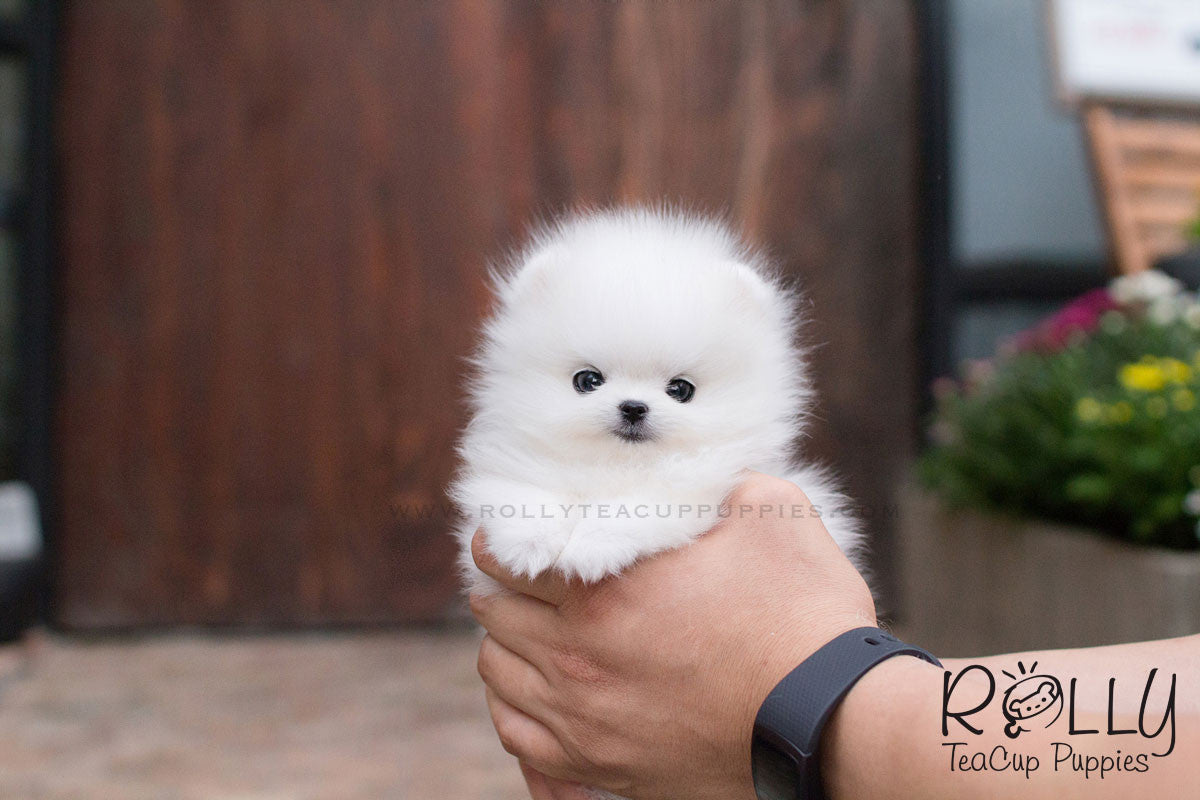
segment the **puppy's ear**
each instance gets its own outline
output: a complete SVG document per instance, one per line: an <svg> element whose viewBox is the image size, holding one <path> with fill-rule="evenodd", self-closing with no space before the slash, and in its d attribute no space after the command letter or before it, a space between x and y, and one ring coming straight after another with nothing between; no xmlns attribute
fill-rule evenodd
<svg viewBox="0 0 1200 800"><path fill-rule="evenodd" d="M749 308L762 312L778 312L786 302L786 293L771 279L763 276L758 270L748 264L737 262L733 265L741 291L741 299Z"/></svg>
<svg viewBox="0 0 1200 800"><path fill-rule="evenodd" d="M546 285L548 275L555 265L565 258L565 249L558 245L549 245L531 252L517 268L503 279L503 293L506 299L510 301L516 298L535 294Z"/></svg>

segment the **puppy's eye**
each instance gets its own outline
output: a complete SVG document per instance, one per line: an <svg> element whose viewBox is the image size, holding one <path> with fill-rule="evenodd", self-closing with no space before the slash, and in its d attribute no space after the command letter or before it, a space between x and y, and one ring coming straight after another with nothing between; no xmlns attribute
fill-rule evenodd
<svg viewBox="0 0 1200 800"><path fill-rule="evenodd" d="M573 377L573 385L576 391L582 394L593 392L603 384L605 380L602 374L596 370L588 369L584 369L575 373Z"/></svg>
<svg viewBox="0 0 1200 800"><path fill-rule="evenodd" d="M669 382L666 389L666 394L681 403L687 403L692 399L695 393L695 386L690 382L681 378L676 378Z"/></svg>

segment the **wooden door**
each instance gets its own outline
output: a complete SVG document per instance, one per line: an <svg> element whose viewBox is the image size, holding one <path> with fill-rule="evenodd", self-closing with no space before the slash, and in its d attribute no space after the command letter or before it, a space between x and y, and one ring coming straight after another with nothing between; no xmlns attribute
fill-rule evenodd
<svg viewBox="0 0 1200 800"><path fill-rule="evenodd" d="M462 413L458 373L486 299L484 268L536 215L571 203L667 197L729 213L803 277L813 300L817 371L824 400L813 449L839 465L861 498L882 507L908 444L913 404L913 48L907 4L889 2L603 3L484 2L124 0L65 4L59 137L62 229L55 455L60 526L55 532L57 617L66 626L361 623L440 619L455 606L453 551L441 505Z"/></svg>

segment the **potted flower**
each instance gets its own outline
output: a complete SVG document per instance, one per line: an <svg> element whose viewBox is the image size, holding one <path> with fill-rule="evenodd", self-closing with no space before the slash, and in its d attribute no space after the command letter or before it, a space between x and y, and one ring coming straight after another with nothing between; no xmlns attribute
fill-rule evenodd
<svg viewBox="0 0 1200 800"><path fill-rule="evenodd" d="M971 366L962 382L940 382L929 448L918 463L921 487L907 490L902 503L900 562L904 620L911 636L946 654L1089 645L1200 632L1200 301L1169 276L1153 271L1117 279L1109 288L1089 293L1005 346L995 360Z"/></svg>

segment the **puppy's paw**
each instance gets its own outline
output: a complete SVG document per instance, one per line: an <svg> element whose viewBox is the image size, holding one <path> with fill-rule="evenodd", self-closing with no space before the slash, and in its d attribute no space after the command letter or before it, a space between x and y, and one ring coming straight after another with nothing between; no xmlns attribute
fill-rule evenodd
<svg viewBox="0 0 1200 800"><path fill-rule="evenodd" d="M485 523L484 528L487 539L487 547L499 563L515 575L532 578L542 573L555 564L567 540L570 530L565 521L560 519L514 519Z"/></svg>
<svg viewBox="0 0 1200 800"><path fill-rule="evenodd" d="M590 584L617 573L634 562L640 554L640 549L635 544L636 540L622 533L621 524L603 520L585 520L578 523L555 563L555 568L568 577L577 577Z"/></svg>

